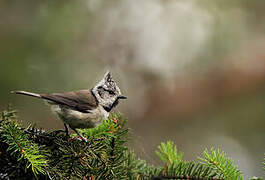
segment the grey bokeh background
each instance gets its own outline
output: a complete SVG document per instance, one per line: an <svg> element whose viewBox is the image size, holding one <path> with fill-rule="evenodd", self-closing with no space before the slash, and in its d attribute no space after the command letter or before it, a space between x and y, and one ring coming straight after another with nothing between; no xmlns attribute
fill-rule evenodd
<svg viewBox="0 0 265 180"><path fill-rule="evenodd" d="M34 0L22 1L18 0L10 1L0 0L0 108L5 109L8 103L12 103L15 108L19 110L18 114L25 126L30 123L36 123L40 127L51 130L64 127L60 121L40 100L8 94L10 90L25 90L42 93L67 91L92 87L102 76L107 69L111 70L122 90L129 98L120 104L116 111L122 112L129 120L128 125L132 130L132 141L130 145L140 157L155 165L160 163L154 152L161 141L173 140L184 154L185 159L192 160L201 154L204 148L213 146L226 151L244 173L245 177L264 176L262 165L265 149L265 7L265 0L224 0L220 1L204 0L122 0L42 1Z"/></svg>

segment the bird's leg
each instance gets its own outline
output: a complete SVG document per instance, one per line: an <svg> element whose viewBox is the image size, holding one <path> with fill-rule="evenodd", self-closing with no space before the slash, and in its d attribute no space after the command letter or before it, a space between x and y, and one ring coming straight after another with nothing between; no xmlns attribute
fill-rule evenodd
<svg viewBox="0 0 265 180"><path fill-rule="evenodd" d="M66 123L64 123L65 130L66 136L69 136L69 130Z"/></svg>
<svg viewBox="0 0 265 180"><path fill-rule="evenodd" d="M65 130L60 129L53 132L60 133L62 132L66 134L66 136L69 136L69 130L67 126L68 125L64 123Z"/></svg>
<svg viewBox="0 0 265 180"><path fill-rule="evenodd" d="M71 128L78 134L76 135L80 136L83 141L87 142L87 139L82 135L74 128Z"/></svg>

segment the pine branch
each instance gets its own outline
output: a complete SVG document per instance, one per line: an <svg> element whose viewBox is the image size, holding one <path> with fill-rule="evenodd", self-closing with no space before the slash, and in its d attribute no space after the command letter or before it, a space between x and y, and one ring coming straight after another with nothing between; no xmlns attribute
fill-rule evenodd
<svg viewBox="0 0 265 180"><path fill-rule="evenodd" d="M156 153L159 157L164 163L168 163L172 164L173 163L177 164L181 162L182 162L183 153L179 152L178 152L176 147L172 141L168 141L167 143L162 143L158 146L158 150L160 151L156 151Z"/></svg>
<svg viewBox="0 0 265 180"><path fill-rule="evenodd" d="M207 178L200 178L185 176L163 176L154 178L152 179L155 180L153 179L157 180L163 180L167 179L182 180L207 180ZM223 179L213 178L210 180L225 180Z"/></svg>
<svg viewBox="0 0 265 180"><path fill-rule="evenodd" d="M0 179L34 179L91 179L95 180L108 179L127 179L131 180L170 179L195 180L231 180L242 179L242 173L232 164L232 160L226 157L226 155L218 150L211 149L209 153L206 149L204 152L204 158L200 158L204 163L187 162L183 160L183 153L179 152L173 142L161 143L156 153L164 164L164 167L156 167L147 163L143 160L137 158L133 151L128 149L126 145L129 139L128 137L129 129L125 127L126 122L120 114L116 115L111 115L109 119L96 128L79 130L88 140L88 142L80 141L75 133L70 138L57 131L49 132L30 126L24 130L16 120L15 111L9 109L1 114L0 123ZM252 180L261 180L261 178L252 177Z"/></svg>
<svg viewBox="0 0 265 180"><path fill-rule="evenodd" d="M216 179L216 174L211 167L206 166L202 164L197 164L193 162L187 162L182 159L183 155L182 153L177 151L177 147L175 146L173 142L169 141L166 143L160 143L162 144L158 146L158 151L156 151L157 156L158 155L165 165L163 169L161 169L159 173L154 175L153 178L160 179L189 179L193 180L196 179L201 180L212 179Z"/></svg>
<svg viewBox="0 0 265 180"><path fill-rule="evenodd" d="M206 164L211 167L216 171L217 175L219 178L223 178L227 180L241 180L243 179L242 174L233 164L233 162L231 159L227 158L225 152L220 152L219 148L216 152L212 147L209 154L207 149L203 152L204 156L204 158L200 158L200 160L204 162Z"/></svg>
<svg viewBox="0 0 265 180"><path fill-rule="evenodd" d="M1 118L0 123L1 121L0 134L0 141L2 145L8 147L4 150L8 152L9 152L11 156L15 157L19 161L23 159L26 163L26 169L32 168L31 169L32 171L35 176L40 173L44 174L45 172L44 168L47 164L47 160L45 155L46 151L42 150L38 145L30 141L29 140L29 136L25 134L23 130L21 130L20 125L14 119L16 118L15 113L15 111L12 111L9 107L9 111L6 111L2 112Z"/></svg>

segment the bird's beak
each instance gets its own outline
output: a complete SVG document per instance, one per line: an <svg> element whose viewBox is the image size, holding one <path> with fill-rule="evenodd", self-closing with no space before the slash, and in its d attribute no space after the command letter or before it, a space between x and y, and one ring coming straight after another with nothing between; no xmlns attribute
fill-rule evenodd
<svg viewBox="0 0 265 180"><path fill-rule="evenodd" d="M127 97L122 95L118 96L118 99L127 99Z"/></svg>

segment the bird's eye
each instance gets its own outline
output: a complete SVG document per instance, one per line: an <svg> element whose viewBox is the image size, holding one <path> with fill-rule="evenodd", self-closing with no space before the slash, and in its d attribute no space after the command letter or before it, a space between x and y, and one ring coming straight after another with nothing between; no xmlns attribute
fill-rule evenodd
<svg viewBox="0 0 265 180"><path fill-rule="evenodd" d="M106 89L104 90L110 94L110 95L114 95L115 94L114 91Z"/></svg>
<svg viewBox="0 0 265 180"><path fill-rule="evenodd" d="M114 95L115 93L112 91L110 90L108 91L110 95Z"/></svg>
<svg viewBox="0 0 265 180"><path fill-rule="evenodd" d="M106 92L111 95L115 95L115 92L113 90L107 89L103 87L101 88Z"/></svg>

